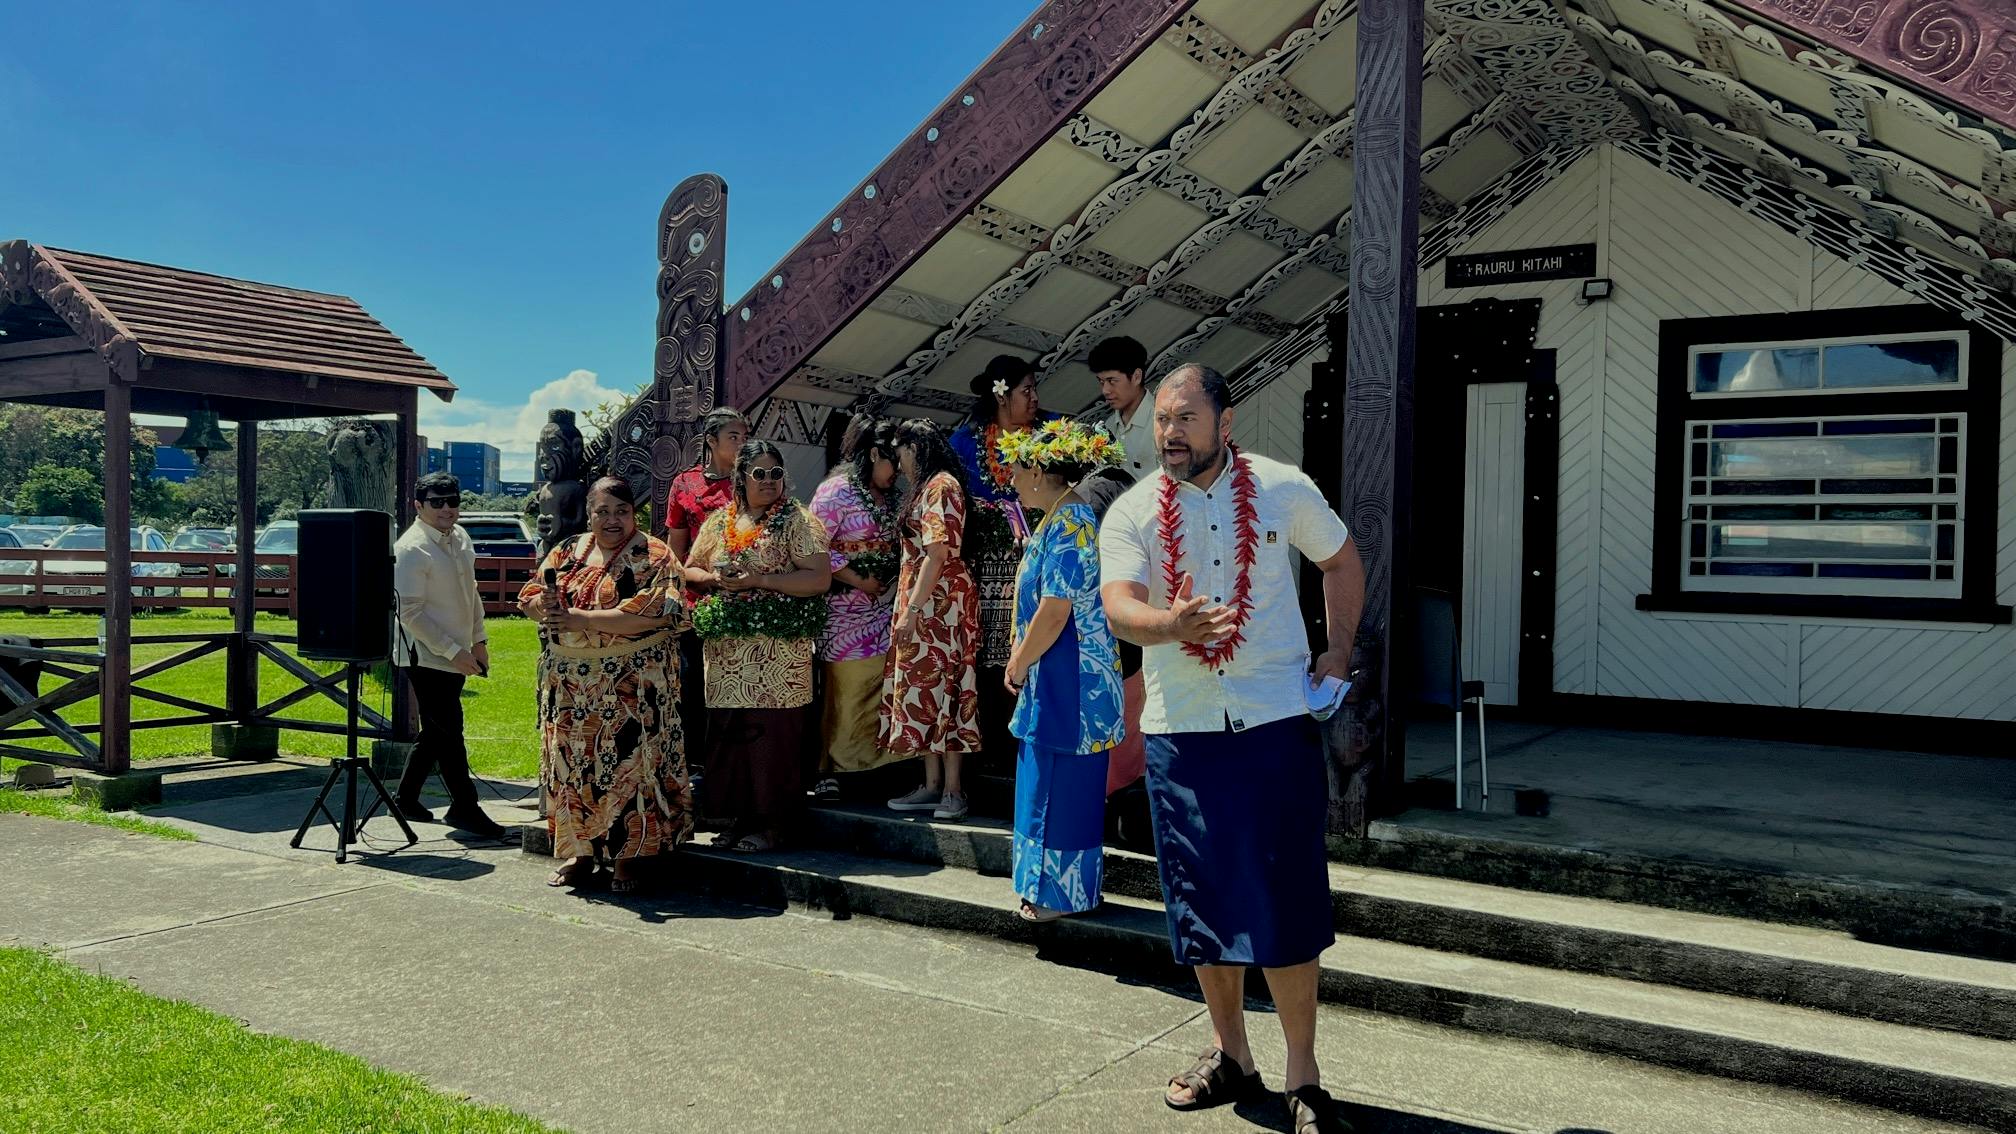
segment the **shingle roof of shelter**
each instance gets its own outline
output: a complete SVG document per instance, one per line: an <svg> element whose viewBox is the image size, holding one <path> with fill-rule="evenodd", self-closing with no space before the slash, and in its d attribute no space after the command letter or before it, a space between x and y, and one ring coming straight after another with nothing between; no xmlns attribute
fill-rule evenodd
<svg viewBox="0 0 2016 1134"><path fill-rule="evenodd" d="M427 388L445 400L453 396L455 384L351 298L63 249L17 240L0 244L0 313L9 303L26 306L39 299L117 370L145 367L148 359L175 359L296 375L307 375ZM47 318L10 329L1 343L51 333Z"/></svg>

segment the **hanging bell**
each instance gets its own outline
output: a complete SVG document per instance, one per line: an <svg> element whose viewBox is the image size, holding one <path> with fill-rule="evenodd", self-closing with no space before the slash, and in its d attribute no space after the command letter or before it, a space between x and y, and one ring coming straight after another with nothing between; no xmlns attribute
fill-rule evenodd
<svg viewBox="0 0 2016 1134"><path fill-rule="evenodd" d="M209 409L206 402L203 408L191 413L176 447L194 453L199 464L206 464L210 453L231 450L231 444L219 426L219 415Z"/></svg>

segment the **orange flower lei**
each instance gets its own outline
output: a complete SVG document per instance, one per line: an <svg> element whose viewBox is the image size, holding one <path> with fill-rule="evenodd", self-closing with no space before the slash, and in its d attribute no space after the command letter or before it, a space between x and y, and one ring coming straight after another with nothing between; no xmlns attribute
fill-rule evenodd
<svg viewBox="0 0 2016 1134"><path fill-rule="evenodd" d="M740 514L736 503L732 499L727 507L724 532L724 543L727 551L731 557L739 556L753 548L763 535L765 525L759 519L750 519L745 528L743 521L747 518ZM776 505L772 505L772 512L776 511Z"/></svg>
<svg viewBox="0 0 2016 1134"><path fill-rule="evenodd" d="M990 424L984 430L981 447L987 475L999 489L1007 489L1012 485L1013 471L1000 457L997 442L1001 430L998 424Z"/></svg>

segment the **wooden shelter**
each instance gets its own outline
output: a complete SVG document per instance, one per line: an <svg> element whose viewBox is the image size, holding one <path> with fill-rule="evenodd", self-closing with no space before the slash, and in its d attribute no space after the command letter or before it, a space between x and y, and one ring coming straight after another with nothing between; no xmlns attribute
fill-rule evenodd
<svg viewBox="0 0 2016 1134"><path fill-rule="evenodd" d="M17 704L0 716L0 751L118 774L129 768L131 729L203 723L265 724L325 730L332 726L283 718L282 710L309 695L340 696L330 682L276 648L284 640L255 632L254 537L258 421L389 414L397 417L401 524L410 520L406 491L419 467L417 413L422 390L448 401L455 385L350 298L13 241L0 244L0 400L99 410L105 414L106 593L76 600L79 606L103 605L106 617L103 646L88 639L0 647L0 657L40 662L70 682L39 698L0 673L0 685ZM137 671L131 666L132 554L121 532L131 529L129 432L134 413L183 416L203 409L237 422L237 559L233 630L221 635L149 635L138 640L183 643L190 648ZM229 677L223 706L199 703L137 687L135 681L220 650L227 652ZM300 679L305 686L268 703L259 699L259 663L262 655ZM99 724L73 728L56 717L56 708L99 695ZM188 710L185 716L134 723L130 703L138 695ZM23 736L59 735L75 751L55 756L8 743ZM394 722L367 710L366 719L381 736L401 732ZM41 728L11 727L32 718Z"/></svg>
<svg viewBox="0 0 2016 1134"><path fill-rule="evenodd" d="M2006 667L2016 663L2016 413L2007 344L2016 334L2016 14L1996 0L1051 0L1018 30L717 321L726 186L701 176L675 190L656 232L661 260L657 388L625 417L617 464L663 478L692 457L691 423L715 401L742 407L801 475L817 475L830 425L855 410L956 417L970 404L966 383L996 353L1035 364L1046 408L1098 413L1086 352L1111 334L1146 344L1152 380L1182 362L1204 362L1233 379L1238 441L1299 462L1335 493L1369 567L1360 695L1335 774L1337 827L1352 831L1400 800L1403 687L1391 664L1422 569L1455 571L1465 654L1492 673L1493 699L1695 721L1757 708L1858 732L1892 723L1905 735L1952 716L2006 743L2016 718ZM1880 392L1801 395L1816 439L1801 459L1859 461L1879 447L1831 440L1849 417L1936 423L1921 444L1935 475L1688 480L1688 430L1712 444L1734 416L1797 416L1798 404L1688 390L1685 369L1715 343L1848 350L1859 332L1892 362L1917 349L1968 360L1925 381L1898 367ZM1810 483L1810 494L1755 502L1811 526L1775 544L1768 522L1707 498ZM1878 659L1940 658L1902 686ZM1667 327L1690 317L1769 317L1771 324ZM1413 498L1423 471L1438 478L1426 511ZM1504 519L1493 536L1458 516ZM1436 320L1417 356L1416 318ZM1944 452L1966 449L1964 477Z"/></svg>

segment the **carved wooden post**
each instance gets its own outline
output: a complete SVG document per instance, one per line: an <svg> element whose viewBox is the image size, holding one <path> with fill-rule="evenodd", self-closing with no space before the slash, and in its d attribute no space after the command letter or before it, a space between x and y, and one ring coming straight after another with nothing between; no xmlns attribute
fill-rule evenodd
<svg viewBox="0 0 2016 1134"><path fill-rule="evenodd" d="M105 440L105 629L103 649L105 656L101 689L100 756L105 774L122 775L130 769L130 699L132 589L131 518L131 420L132 386L115 372L108 385L104 398Z"/></svg>
<svg viewBox="0 0 2016 1134"><path fill-rule="evenodd" d="M665 534L665 506L671 479L698 460L694 442L699 420L717 404L724 344L722 305L723 298L727 185L715 174L699 174L682 181L664 202L657 224L659 305L651 390L628 406L590 450L587 465L591 471L604 464L596 458L606 454L606 474L624 477L642 497L648 491L656 534Z"/></svg>
<svg viewBox="0 0 2016 1134"><path fill-rule="evenodd" d="M1359 16L1354 191L1351 220L1350 295L1344 414L1344 484L1341 496L1367 572L1366 599L1357 641L1360 670L1358 701L1347 720L1331 823L1334 833L1362 834L1371 815L1392 807L1404 777L1404 729L1393 701L1396 596L1405 584L1411 487L1412 409L1418 255L1419 149L1423 15L1420 0L1364 0Z"/></svg>
<svg viewBox="0 0 2016 1134"><path fill-rule="evenodd" d="M254 551L256 540L258 421L241 419L237 424L236 453L236 567L232 601L234 634L227 652L227 706L234 721L244 725L258 706L258 653L249 640L256 622L256 597Z"/></svg>

